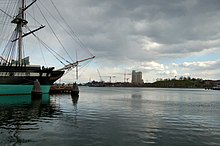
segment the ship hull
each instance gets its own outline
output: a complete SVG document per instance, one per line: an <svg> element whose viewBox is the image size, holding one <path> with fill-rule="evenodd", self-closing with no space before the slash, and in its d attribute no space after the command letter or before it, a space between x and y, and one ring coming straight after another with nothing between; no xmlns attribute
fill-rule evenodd
<svg viewBox="0 0 220 146"><path fill-rule="evenodd" d="M45 69L43 68L30 66L28 67L9 67L3 66L5 67L0 67L0 95L14 95L27 94L31 94L34 85L34 81L38 80L40 84L42 93L45 94L45 93L49 93L50 87L50 86L64 74L64 71L53 71L53 68L49 68Z"/></svg>

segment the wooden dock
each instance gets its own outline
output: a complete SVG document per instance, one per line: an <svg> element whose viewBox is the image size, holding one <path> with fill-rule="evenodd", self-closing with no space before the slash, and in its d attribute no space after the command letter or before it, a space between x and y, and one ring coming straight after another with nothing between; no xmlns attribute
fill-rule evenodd
<svg viewBox="0 0 220 146"><path fill-rule="evenodd" d="M50 89L50 93L53 93L51 94L56 93L69 93L77 95L79 94L79 89L77 84L75 83L73 84L58 84L52 85Z"/></svg>

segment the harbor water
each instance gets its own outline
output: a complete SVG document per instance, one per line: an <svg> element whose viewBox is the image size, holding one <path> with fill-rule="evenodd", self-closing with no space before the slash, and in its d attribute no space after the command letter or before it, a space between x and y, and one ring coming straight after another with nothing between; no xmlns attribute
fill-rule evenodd
<svg viewBox="0 0 220 146"><path fill-rule="evenodd" d="M11 145L22 145L26 146L30 145L43 146L55 145L76 146L145 146L220 146L220 91L197 89L170 89L148 88L130 88L84 87L80 87L80 92L79 96L72 96L68 94L43 95L41 99L37 98L33 99L29 96L0 96L0 145L6 146Z"/></svg>

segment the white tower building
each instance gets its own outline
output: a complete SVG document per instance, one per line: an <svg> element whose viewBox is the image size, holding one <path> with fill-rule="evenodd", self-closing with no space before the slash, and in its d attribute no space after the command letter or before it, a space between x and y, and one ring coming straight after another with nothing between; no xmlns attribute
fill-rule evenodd
<svg viewBox="0 0 220 146"><path fill-rule="evenodd" d="M136 85L138 85L143 84L142 73L143 72L136 72L134 69L132 72L132 83Z"/></svg>

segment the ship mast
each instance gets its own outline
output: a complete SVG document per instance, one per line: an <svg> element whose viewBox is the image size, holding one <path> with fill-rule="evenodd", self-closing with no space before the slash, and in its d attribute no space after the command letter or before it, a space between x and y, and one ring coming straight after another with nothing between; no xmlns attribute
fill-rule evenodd
<svg viewBox="0 0 220 146"><path fill-rule="evenodd" d="M23 32L22 27L28 23L24 18L24 9L25 11L24 7L25 3L24 5L24 0L21 0L21 6L20 4L18 15L14 18L16 19L13 19L11 23L13 23L17 24L16 29L18 33L18 64L21 65L22 65L22 42L23 38L22 36Z"/></svg>
<svg viewBox="0 0 220 146"><path fill-rule="evenodd" d="M22 3L20 8L19 9L19 16L17 17L19 17L21 21L19 21L21 22L17 24L18 34L19 32L18 47L18 59L19 65L22 65L22 39L23 41L22 36L23 30L22 29L23 25L23 21L22 20L24 20L24 10L23 12L24 6L24 0L22 0Z"/></svg>

